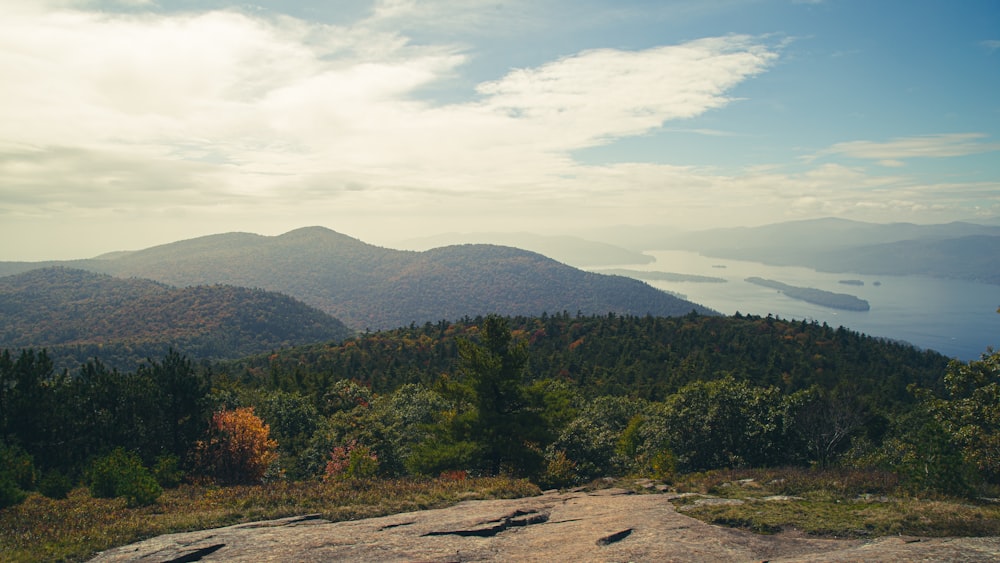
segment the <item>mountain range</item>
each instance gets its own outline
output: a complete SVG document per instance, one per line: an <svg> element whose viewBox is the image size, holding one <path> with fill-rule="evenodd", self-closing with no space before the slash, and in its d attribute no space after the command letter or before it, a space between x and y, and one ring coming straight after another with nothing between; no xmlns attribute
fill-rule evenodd
<svg viewBox="0 0 1000 563"><path fill-rule="evenodd" d="M91 259L56 262L0 262L0 275L17 273L43 266L65 266L125 278L144 278L179 287L222 284L280 292L326 312L356 330L376 330L483 314L530 315L568 311L572 313L671 316L692 312L712 314L710 309L678 298L634 279L586 272L530 251L510 247L479 244L455 245L418 252L381 248L322 227L305 227L275 237L238 232L207 236L129 252L118 252Z"/></svg>
<svg viewBox="0 0 1000 563"><path fill-rule="evenodd" d="M682 232L660 227L606 229L593 235L634 250L690 250L712 257L753 261L780 266L803 266L822 271L880 275L916 275L1000 284L1000 226L959 222L931 225L904 223L878 224L831 218L779 223L755 227L716 228L692 232Z"/></svg>

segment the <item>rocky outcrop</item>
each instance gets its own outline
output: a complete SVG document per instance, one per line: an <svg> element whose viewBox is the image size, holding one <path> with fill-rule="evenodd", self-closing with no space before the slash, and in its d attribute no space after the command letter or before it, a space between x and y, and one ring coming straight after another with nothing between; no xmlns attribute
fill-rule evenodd
<svg viewBox="0 0 1000 563"><path fill-rule="evenodd" d="M883 538L872 541L824 539L788 533L764 536L706 524L675 511L666 494L632 494L619 488L593 492L549 493L531 498L464 502L452 507L355 521L330 522L313 515L163 536L100 553L93 562L191 562L292 561L305 562L347 561L414 562L520 561L699 561L843 562L854 561L997 561L1000 556L1000 538Z"/></svg>

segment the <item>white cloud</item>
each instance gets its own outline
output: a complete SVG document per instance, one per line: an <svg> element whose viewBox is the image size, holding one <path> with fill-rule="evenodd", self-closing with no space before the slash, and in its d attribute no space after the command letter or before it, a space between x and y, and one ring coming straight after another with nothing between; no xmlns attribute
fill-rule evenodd
<svg viewBox="0 0 1000 563"><path fill-rule="evenodd" d="M734 104L733 88L774 66L780 49L749 35L715 37L641 50L591 49L530 68L514 69L467 92L462 103L436 104L419 95L422 90L459 75L473 54L449 43L416 43L388 24L411 17L426 22L459 5L451 0L429 4L401 1L379 3L370 18L350 26L322 25L288 17L260 17L236 11L110 14L65 8L73 3L18 3L0 22L0 239L35 232L74 232L124 225L166 236L160 221L173 221L196 234L234 230L274 233L308 224L325 224L371 241L391 230L418 232L422 226L448 223L448 230L504 230L514 219L553 229L604 223L666 222L703 227L706 217L731 222L782 220L784 213L825 214L880 208L901 201L926 202L939 196L899 177L871 177L856 169L828 163L793 174L776 165L751 166L740 175L723 175L714 169L649 163L589 164L574 158L573 151L647 133ZM915 156L943 156L997 150L980 133L837 144L824 153L878 160L886 167ZM127 238L131 247L173 239L141 241L136 235ZM723 130L689 127L702 135L725 135ZM974 197L989 204L986 187ZM956 196L940 205L960 205Z"/></svg>
<svg viewBox="0 0 1000 563"><path fill-rule="evenodd" d="M965 156L989 152L1000 151L1000 143L981 142L988 136L982 133L959 133L955 134L940 134L898 138L885 142L877 142L864 140L838 143L818 154L837 154L856 158L889 161L911 158L941 158Z"/></svg>
<svg viewBox="0 0 1000 563"><path fill-rule="evenodd" d="M113 0L113 3L126 7L132 8L143 7L151 7L156 5L156 2L153 0Z"/></svg>
<svg viewBox="0 0 1000 563"><path fill-rule="evenodd" d="M544 128L558 130L564 143L575 143L579 147L603 143L613 138L636 135L661 126L665 121L693 117L731 102L725 92L740 82L766 69L777 55L749 37L733 36L694 41L678 46L669 46L634 52L606 49L589 51L535 68L515 70L500 80L481 84L477 90L486 97L488 106L518 120L530 120ZM577 147L563 145L562 149Z"/></svg>
<svg viewBox="0 0 1000 563"><path fill-rule="evenodd" d="M438 0L375 0L371 15L360 25L376 29L404 30L463 37L516 35L533 32L546 32L546 19L543 14L553 10L562 12L566 8L555 2L537 2L530 0Z"/></svg>
<svg viewBox="0 0 1000 563"><path fill-rule="evenodd" d="M343 185L406 189L482 190L539 189L576 170L568 151L651 130L670 120L692 117L731 102L725 93L736 84L766 69L777 55L753 38L738 36L705 39L680 45L630 52L607 49L589 51L535 68L517 70L478 87L480 98L470 103L436 106L416 99L415 91L455 72L466 58L452 46L410 46L405 37L368 28L325 26L285 17L265 19L227 10L165 16L151 13L120 15L63 10L20 14L0 22L0 74L6 87L0 91L0 148L10 160L27 153L59 153L69 147L112 168L124 162L146 162L145 166L130 168L128 185L154 184L182 191L192 184L192 177L177 173L172 180L140 175L174 165L181 171L196 168L214 181L203 189L224 201L234 195L323 197L319 182L329 182L333 195ZM71 176L81 202L87 198L86 167L103 168L92 161L60 159L61 164L31 181L64 185ZM384 17L414 9L411 2L386 2L376 10Z"/></svg>
<svg viewBox="0 0 1000 563"><path fill-rule="evenodd" d="M688 129L684 128L676 128L672 127L668 130L672 132L683 133L689 133L712 137L742 137L747 134L717 129L699 128Z"/></svg>

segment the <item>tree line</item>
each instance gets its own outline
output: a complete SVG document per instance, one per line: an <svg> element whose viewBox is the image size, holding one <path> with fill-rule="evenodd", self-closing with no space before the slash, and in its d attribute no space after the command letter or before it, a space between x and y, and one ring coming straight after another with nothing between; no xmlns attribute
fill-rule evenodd
<svg viewBox="0 0 1000 563"><path fill-rule="evenodd" d="M121 372L92 359L74 372L55 370L45 351L0 352L0 501L8 505L33 488L55 496L82 482L98 494L126 496L137 504L155 499L157 488L181 482L254 483L268 480L452 474L508 474L526 477L544 486L569 486L607 475L642 475L669 480L675 473L739 467L839 465L896 472L915 489L968 495L1000 483L1000 355L989 353L973 363L949 362L938 355L824 326L759 317L687 317L671 319L560 315L532 318L487 317L365 335L341 344L288 350L235 364L194 364L177 351Z"/></svg>

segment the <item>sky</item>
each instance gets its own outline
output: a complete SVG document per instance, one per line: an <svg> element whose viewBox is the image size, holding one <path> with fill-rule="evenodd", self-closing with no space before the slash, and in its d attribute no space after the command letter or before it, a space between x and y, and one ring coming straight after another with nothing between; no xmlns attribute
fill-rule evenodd
<svg viewBox="0 0 1000 563"><path fill-rule="evenodd" d="M1000 3L995 0L491 0L264 0L246 2L175 0L0 0L0 261L80 258L235 230L273 235L316 224L379 245L445 232L523 231L544 234L580 233L612 225L662 225L685 229L762 224L832 216L871 222L995 222L1000 214Z"/></svg>

